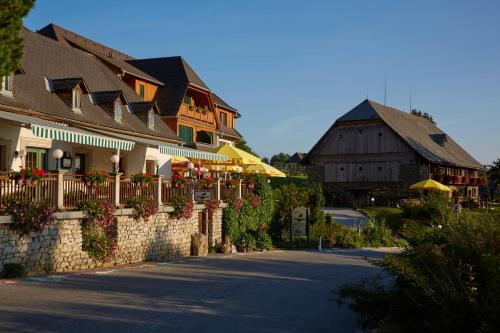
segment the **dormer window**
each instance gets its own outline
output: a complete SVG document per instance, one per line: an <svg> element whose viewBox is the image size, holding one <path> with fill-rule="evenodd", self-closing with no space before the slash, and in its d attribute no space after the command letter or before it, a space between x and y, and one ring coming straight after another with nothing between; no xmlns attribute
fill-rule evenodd
<svg viewBox="0 0 500 333"><path fill-rule="evenodd" d="M3 76L2 78L2 82L1 93L4 95L11 96L12 98L13 86L13 74L9 74L11 75Z"/></svg>
<svg viewBox="0 0 500 333"><path fill-rule="evenodd" d="M153 129L155 125L154 118L154 112L155 111L151 110L149 111L148 112L148 126L152 129Z"/></svg>
<svg viewBox="0 0 500 333"><path fill-rule="evenodd" d="M220 115L220 120L222 125L227 126L228 121L227 117L227 113L223 112L221 112Z"/></svg>
<svg viewBox="0 0 500 333"><path fill-rule="evenodd" d="M122 105L119 100L116 100L114 103L114 119L119 122L123 121L122 120Z"/></svg>
<svg viewBox="0 0 500 333"><path fill-rule="evenodd" d="M82 93L80 89L76 88L75 87L72 91L72 110L76 112L81 112L81 97Z"/></svg>

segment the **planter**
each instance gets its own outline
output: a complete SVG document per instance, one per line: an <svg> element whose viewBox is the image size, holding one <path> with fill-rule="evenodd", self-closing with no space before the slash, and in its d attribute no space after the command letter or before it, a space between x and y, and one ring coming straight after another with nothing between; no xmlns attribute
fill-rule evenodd
<svg viewBox="0 0 500 333"><path fill-rule="evenodd" d="M462 177L460 176L453 176L452 179L452 181L454 185L458 185L462 183Z"/></svg>
<svg viewBox="0 0 500 333"><path fill-rule="evenodd" d="M15 179L15 184L19 186L22 186L24 183L24 179L22 178L17 178L19 179Z"/></svg>
<svg viewBox="0 0 500 333"><path fill-rule="evenodd" d="M24 182L25 186L33 186L33 179L30 178L26 178Z"/></svg>
<svg viewBox="0 0 500 333"><path fill-rule="evenodd" d="M86 180L85 181L85 185L88 187L96 187L97 185L96 181Z"/></svg>
<svg viewBox="0 0 500 333"><path fill-rule="evenodd" d="M468 176L463 176L462 179L463 184L467 185L470 184L470 177Z"/></svg>
<svg viewBox="0 0 500 333"><path fill-rule="evenodd" d="M482 178L478 179L480 180L480 185L484 185L483 186L488 184L488 182L487 178Z"/></svg>

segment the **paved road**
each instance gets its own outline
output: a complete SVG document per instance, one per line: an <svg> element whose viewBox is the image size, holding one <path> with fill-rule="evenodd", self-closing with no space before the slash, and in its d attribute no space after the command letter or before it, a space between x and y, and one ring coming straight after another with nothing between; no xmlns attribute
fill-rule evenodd
<svg viewBox="0 0 500 333"><path fill-rule="evenodd" d="M363 226L366 222L366 216L356 210L349 208L324 208L324 213L332 216L333 220L338 223L343 224L350 227L353 227L357 225L357 223L361 223Z"/></svg>
<svg viewBox="0 0 500 333"><path fill-rule="evenodd" d="M380 258L382 254L368 250L337 250L322 253L308 251L276 251L238 255L201 258L189 258L160 263L155 263L74 274L32 278L11 282L3 280L0 284L0 332L67 332L72 333L87 332L270 332L356 332L356 316L344 307L338 307L329 292L338 285L374 275L379 271L367 262L364 257Z"/></svg>

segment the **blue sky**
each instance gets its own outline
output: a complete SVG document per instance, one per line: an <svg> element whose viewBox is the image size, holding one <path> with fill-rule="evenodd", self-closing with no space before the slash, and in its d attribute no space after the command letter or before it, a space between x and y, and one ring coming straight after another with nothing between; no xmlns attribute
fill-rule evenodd
<svg viewBox="0 0 500 333"><path fill-rule="evenodd" d="M387 78L387 104L403 110L409 110L411 88L413 106L433 115L438 125L482 163L489 163L500 155L500 1L320 1L267 0L240 1L234 0L188 1L84 1L39 1L25 21L28 28L36 30L52 22L139 58L182 55L205 81L209 87L242 113L236 126L254 149L264 157L279 152L308 151L334 120L368 97L382 103L384 98L384 78Z"/></svg>

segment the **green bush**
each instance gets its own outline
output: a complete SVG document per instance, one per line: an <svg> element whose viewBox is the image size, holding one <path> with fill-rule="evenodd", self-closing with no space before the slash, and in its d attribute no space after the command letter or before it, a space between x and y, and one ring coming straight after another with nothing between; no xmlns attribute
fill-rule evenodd
<svg viewBox="0 0 500 333"><path fill-rule="evenodd" d="M452 219L442 222L441 227L434 226L425 228L415 237L408 237L408 245L401 255L388 256L378 265L389 275L389 279L379 278L345 286L338 290L339 302L350 300L350 308L361 315L360 324L366 329L377 329L401 332L500 332L500 220L496 214L484 213L479 217L470 218L465 215L458 223Z"/></svg>
<svg viewBox="0 0 500 333"><path fill-rule="evenodd" d="M10 279L17 278L25 277L26 275L26 271L23 265L18 263L6 263L3 265L3 269L0 275L1 278L6 278Z"/></svg>
<svg viewBox="0 0 500 333"><path fill-rule="evenodd" d="M257 249L257 243L254 235L250 232L245 232L242 236L241 240L239 241L244 241L246 251L253 251Z"/></svg>
<svg viewBox="0 0 500 333"><path fill-rule="evenodd" d="M267 232L259 232L257 233L256 242L256 248L259 250L271 250L273 247L273 245L271 237Z"/></svg>

